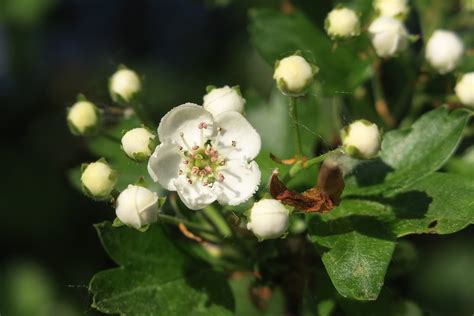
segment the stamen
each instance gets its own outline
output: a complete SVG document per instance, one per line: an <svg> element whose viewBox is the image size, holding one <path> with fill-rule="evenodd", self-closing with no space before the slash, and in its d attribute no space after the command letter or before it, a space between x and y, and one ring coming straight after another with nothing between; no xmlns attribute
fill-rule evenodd
<svg viewBox="0 0 474 316"><path fill-rule="evenodd" d="M191 184L193 183L191 179L188 179L188 183Z"/></svg>
<svg viewBox="0 0 474 316"><path fill-rule="evenodd" d="M223 182L225 178L223 174L221 173L219 173L218 176L218 181Z"/></svg>
<svg viewBox="0 0 474 316"><path fill-rule="evenodd" d="M198 126L199 129L207 129L208 125L206 122L200 122Z"/></svg>
<svg viewBox="0 0 474 316"><path fill-rule="evenodd" d="M186 148L187 150L191 150L189 149L191 148L187 142L184 137L184 133L183 132L179 132L181 133L179 134L182 140L183 144Z"/></svg>
<svg viewBox="0 0 474 316"><path fill-rule="evenodd" d="M234 139L232 142L232 146L235 147L236 147L236 142Z"/></svg>
<svg viewBox="0 0 474 316"><path fill-rule="evenodd" d="M183 163L184 164L186 165L189 164L189 160L184 160Z"/></svg>
<svg viewBox="0 0 474 316"><path fill-rule="evenodd" d="M178 173L178 175L183 175L183 170L179 170Z"/></svg>
<svg viewBox="0 0 474 316"><path fill-rule="evenodd" d="M199 149L199 146L196 145L192 147L192 150L196 150Z"/></svg>

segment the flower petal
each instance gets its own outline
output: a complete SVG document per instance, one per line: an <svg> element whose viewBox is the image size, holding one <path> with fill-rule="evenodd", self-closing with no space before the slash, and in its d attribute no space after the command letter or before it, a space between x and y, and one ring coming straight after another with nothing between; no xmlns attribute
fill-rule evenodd
<svg viewBox="0 0 474 316"><path fill-rule="evenodd" d="M168 143L163 143L156 147L154 153L150 157L148 163L148 171L152 179L168 190L175 191L176 189L174 182L178 177L178 173L183 160L183 157L176 144Z"/></svg>
<svg viewBox="0 0 474 316"><path fill-rule="evenodd" d="M254 159L258 154L261 148L261 141L260 136L256 130L252 126L239 112L229 111L220 114L215 117L216 125L221 129L217 138L219 151L225 152L228 159L243 159L248 161Z"/></svg>
<svg viewBox="0 0 474 316"><path fill-rule="evenodd" d="M199 181L193 182L191 185L185 177L179 177L175 182L176 189L179 196L181 200L189 209L196 210L202 209L210 204L216 200L216 196L212 188L205 186Z"/></svg>
<svg viewBox="0 0 474 316"><path fill-rule="evenodd" d="M182 146L189 151L192 146L201 145L204 137L204 143L215 134L214 120L212 114L200 106L192 103L187 103L174 108L170 111L162 118L158 127L158 135L159 139L162 143L169 142L173 142ZM199 128L201 123L205 123L206 128Z"/></svg>
<svg viewBox="0 0 474 316"><path fill-rule="evenodd" d="M237 205L246 201L256 192L260 183L261 175L258 165L255 161L248 163L244 161L230 160L219 172L224 176L224 180L221 182L215 182L214 185L219 203L226 205Z"/></svg>

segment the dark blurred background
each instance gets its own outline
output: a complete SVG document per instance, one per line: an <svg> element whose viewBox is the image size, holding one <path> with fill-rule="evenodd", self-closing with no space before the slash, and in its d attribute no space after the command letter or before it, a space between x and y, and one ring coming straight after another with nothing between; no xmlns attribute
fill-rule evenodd
<svg viewBox="0 0 474 316"><path fill-rule="evenodd" d="M262 61L249 42L247 31L247 11L250 5L263 4L278 7L279 1L236 1L227 5L227 1L157 0L0 0L0 57L1 159L4 176L2 180L0 222L0 315L97 315L91 307L87 286L94 272L113 266L101 246L91 224L113 218L113 210L107 205L90 201L68 183L67 171L83 162L97 159L88 154L82 139L70 135L65 120L66 107L73 103L77 94L82 93L99 105L111 104L107 89L107 79L121 62L145 77L145 104L157 120L170 108L188 101L200 103L207 84L240 84L244 92L267 95L272 87L271 68ZM424 310L449 315L454 310L461 313L469 311L474 300L474 280L471 271L474 260L473 229L451 236L414 236L399 260L408 260L410 274L399 278L396 271L391 274L406 292L406 296L418 301Z"/></svg>

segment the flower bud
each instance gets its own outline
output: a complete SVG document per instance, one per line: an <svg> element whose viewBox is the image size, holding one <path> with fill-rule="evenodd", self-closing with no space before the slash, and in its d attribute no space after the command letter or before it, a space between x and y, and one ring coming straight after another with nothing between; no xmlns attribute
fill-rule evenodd
<svg viewBox="0 0 474 316"><path fill-rule="evenodd" d="M82 170L81 180L83 188L85 193L91 197L97 199L105 199L109 197L111 193L114 188L118 178L117 173L105 162L106 161L102 159L98 161L91 163L87 165L83 165Z"/></svg>
<svg viewBox="0 0 474 316"><path fill-rule="evenodd" d="M335 39L340 38L344 39L345 38L356 36L360 33L360 24L359 19L356 13L352 10L347 8L341 7L335 7L327 16L325 22L325 27L326 31L331 38Z"/></svg>
<svg viewBox="0 0 474 316"><path fill-rule="evenodd" d="M97 131L100 124L99 111L92 102L86 101L77 101L68 111L67 119L69 127L72 133L76 135L89 135L93 134Z"/></svg>
<svg viewBox="0 0 474 316"><path fill-rule="evenodd" d="M454 32L443 30L436 30L428 41L426 47L425 56L433 68L434 68L441 74L446 74L454 69L460 61L464 52L464 46L461 40Z"/></svg>
<svg viewBox="0 0 474 316"><path fill-rule="evenodd" d="M372 43L378 56L385 58L390 57L407 48L409 35L405 27L402 22L394 18L382 16L373 21L368 29L372 39Z"/></svg>
<svg viewBox="0 0 474 316"><path fill-rule="evenodd" d="M462 80L459 80L455 87L455 92L460 101L465 105L472 106L474 106L474 72L469 72L471 73L464 74L461 79Z"/></svg>
<svg viewBox="0 0 474 316"><path fill-rule="evenodd" d="M225 86L220 88L214 88L205 95L203 99L203 108L210 112L215 116L221 113L229 111L236 111L242 113L244 109L245 99L241 96L240 91L238 86L234 87Z"/></svg>
<svg viewBox="0 0 474 316"><path fill-rule="evenodd" d="M145 128L136 128L126 132L123 136L121 140L122 149L124 150L128 157L137 161L143 161L147 160L156 147L155 135Z"/></svg>
<svg viewBox="0 0 474 316"><path fill-rule="evenodd" d="M149 190L150 189L135 185L129 185L126 189L121 192L117 199L116 210L116 215L123 224L139 229L149 224L156 222L158 217L158 197L156 193Z"/></svg>
<svg viewBox="0 0 474 316"><path fill-rule="evenodd" d="M374 157L379 151L381 140L380 132L376 124L363 120L358 120L341 130L342 145L346 153L350 156L361 159L369 159Z"/></svg>
<svg viewBox="0 0 474 316"><path fill-rule="evenodd" d="M396 18L400 18L404 19L407 15L409 11L409 7L406 0L374 0L374 7L378 14L378 15Z"/></svg>
<svg viewBox="0 0 474 316"><path fill-rule="evenodd" d="M276 62L274 74L273 78L276 80L278 87L282 93L292 96L303 96L312 82L314 76L317 71L316 67L312 65L302 57L298 55L291 55L293 56L286 57Z"/></svg>
<svg viewBox="0 0 474 316"><path fill-rule="evenodd" d="M141 83L140 79L136 73L129 69L123 68L116 71L111 77L109 83L109 88L110 94L112 98L115 102L121 103L123 102L127 103L131 101L136 94L141 91Z"/></svg>
<svg viewBox="0 0 474 316"><path fill-rule="evenodd" d="M253 231L256 236L261 239L268 239L277 238L283 235L287 230L289 222L289 211L280 201L273 199L263 199L253 204L250 213L250 220L247 225L248 229Z"/></svg>

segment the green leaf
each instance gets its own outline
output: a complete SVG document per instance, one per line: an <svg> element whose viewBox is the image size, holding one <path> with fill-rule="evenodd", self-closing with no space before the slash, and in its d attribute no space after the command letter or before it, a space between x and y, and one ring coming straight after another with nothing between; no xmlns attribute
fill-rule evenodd
<svg viewBox="0 0 474 316"><path fill-rule="evenodd" d="M320 68L320 72L315 77L322 83L324 95L332 95L347 91L351 92L372 75L372 71L370 59L357 53L356 44L360 41L364 41L364 37L353 39L354 43L345 43L336 48L323 30L316 27L303 13L296 11L290 15L286 15L278 11L267 9L252 9L250 13L251 24L250 29L251 38L254 45L266 61L273 66L276 60L293 53L298 50L311 53L314 57L315 64Z"/></svg>
<svg viewBox="0 0 474 316"><path fill-rule="evenodd" d="M372 205L369 203L345 199L341 205L330 213L324 216L315 215L311 219L308 226L311 240L322 254L322 261L337 291L344 297L360 300L376 300L384 282L384 278L395 246L395 237L376 217L365 215L345 215L352 214L372 214Z"/></svg>
<svg viewBox="0 0 474 316"><path fill-rule="evenodd" d="M234 307L233 297L228 283L224 276L217 273L205 263L197 260L182 252L170 239L160 225L152 225L148 231L144 233L124 227L115 229L108 221L95 226L105 249L111 257L120 267L100 272L93 277L90 286L90 290L93 294L93 306L103 313L130 315L232 315Z"/></svg>
<svg viewBox="0 0 474 316"><path fill-rule="evenodd" d="M446 234L456 232L474 223L474 181L455 175L443 173L433 173L408 186L401 192L360 200L344 199L340 206L323 216L315 215L311 219L309 225L310 239L322 253L322 260L335 287L342 296L360 300L375 300L382 285L388 264L391 260L395 238L411 234L429 233Z"/></svg>
<svg viewBox="0 0 474 316"><path fill-rule="evenodd" d="M394 196L387 198L382 198L381 201L385 211L390 210L390 215L384 215L384 219L391 227L392 232L400 237L410 234L430 233L447 234L456 232L474 223L474 181L460 176L443 173L434 173L409 186L402 192Z"/></svg>
<svg viewBox="0 0 474 316"><path fill-rule="evenodd" d="M345 195L369 195L378 194L389 191L398 191L437 170L451 157L462 138L463 131L469 117L468 111L460 110L450 111L443 106L424 115L414 123L411 128L391 131L386 134L383 139L380 158L358 164L346 181Z"/></svg>

